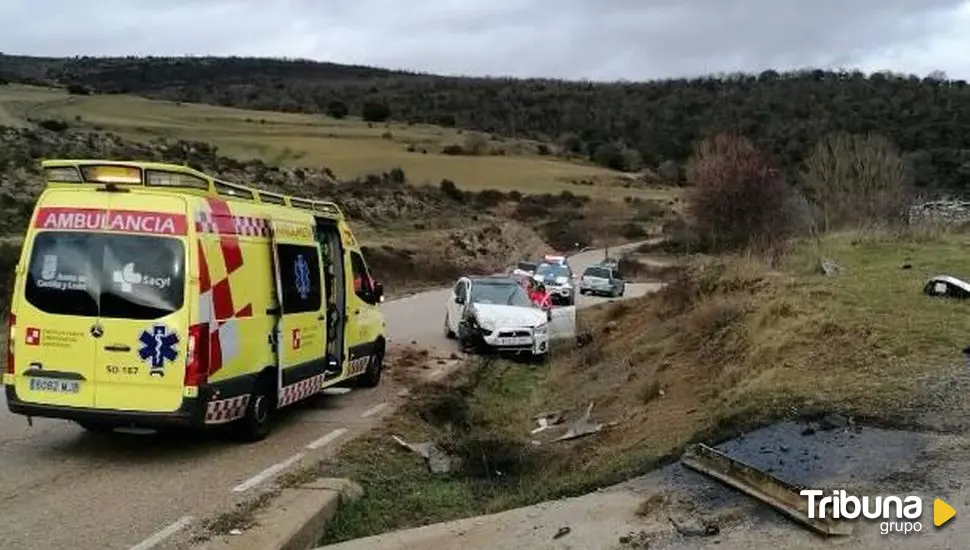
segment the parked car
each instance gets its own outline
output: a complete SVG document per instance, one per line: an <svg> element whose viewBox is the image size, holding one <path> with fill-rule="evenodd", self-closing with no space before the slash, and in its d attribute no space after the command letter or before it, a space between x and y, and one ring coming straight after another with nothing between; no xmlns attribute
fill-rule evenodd
<svg viewBox="0 0 970 550"><path fill-rule="evenodd" d="M575 288L573 284L573 273L571 267L566 262L543 262L537 268L534 277L537 281L543 284L548 292L554 304L571 305L575 304Z"/></svg>
<svg viewBox="0 0 970 550"><path fill-rule="evenodd" d="M614 297L621 297L625 292L625 282L620 275L614 264L609 264L605 263L588 267L583 273L580 282L580 294L604 295Z"/></svg>
<svg viewBox="0 0 970 550"><path fill-rule="evenodd" d="M458 339L464 349L478 351L493 350L526 353L538 358L546 357L549 350L549 314L532 303L526 291L518 281L510 277L462 277L456 282L447 300L444 322L444 332L447 337Z"/></svg>

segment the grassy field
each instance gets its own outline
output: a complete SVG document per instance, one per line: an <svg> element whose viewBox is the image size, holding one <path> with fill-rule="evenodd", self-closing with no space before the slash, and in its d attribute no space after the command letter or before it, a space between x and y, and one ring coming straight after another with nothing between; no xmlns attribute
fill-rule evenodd
<svg viewBox="0 0 970 550"><path fill-rule="evenodd" d="M631 181L621 173L593 166L534 154L535 143L506 139L490 140L489 147L506 149L506 155L452 156L439 153L443 146L463 143L468 135L460 130L427 125L410 125L398 123L369 125L351 117L339 120L324 116L243 110L209 105L156 101L131 96L115 95L71 96L62 90L14 85L0 86L0 124L23 125L28 117L35 120L60 119L76 127L100 128L136 140L165 137L206 141L218 145L222 153L242 158L258 157L268 162L293 165L330 167L343 179L401 167L413 184L436 183L449 178L462 188L476 190L491 188L529 193L558 193L562 191L606 197L638 196L645 198L665 198L671 193L665 189L625 188L624 183ZM595 185L582 185L571 182L584 180Z"/></svg>
<svg viewBox="0 0 970 550"><path fill-rule="evenodd" d="M901 427L919 425L930 411L947 408L947 390L963 369L960 353L970 332L970 302L925 297L921 288L928 277L942 273L970 275L970 258L960 252L970 245L968 236L888 238L837 234L818 243L800 242L779 267L771 268L749 258L701 259L659 295L596 308L583 314L592 338L583 348L561 352L549 365L535 370L508 363L489 364L481 372L450 387L430 388L422 401L391 419L385 431L349 444L334 463L319 466L323 475L349 475L363 484L366 497L340 512L325 540L331 542L390 530L501 510L556 497L580 494L643 472L676 454L690 441L714 440L786 417L839 412L865 422ZM620 422L608 431L572 442L532 444L533 415L545 410L564 410L568 419L576 418L592 400L595 420ZM453 454L466 458L466 467L451 475L430 474L419 457L397 447L388 436L393 433L415 442L433 440ZM833 277L820 274L818 257L832 258L845 268Z"/></svg>

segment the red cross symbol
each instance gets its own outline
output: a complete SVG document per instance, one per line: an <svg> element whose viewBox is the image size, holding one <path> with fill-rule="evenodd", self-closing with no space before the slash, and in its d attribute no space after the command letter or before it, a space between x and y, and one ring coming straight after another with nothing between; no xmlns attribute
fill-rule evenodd
<svg viewBox="0 0 970 550"><path fill-rule="evenodd" d="M25 344L35 346L40 345L41 337L41 331L39 328L29 327L25 330Z"/></svg>
<svg viewBox="0 0 970 550"><path fill-rule="evenodd" d="M300 329L292 329L292 348L295 350L300 348Z"/></svg>

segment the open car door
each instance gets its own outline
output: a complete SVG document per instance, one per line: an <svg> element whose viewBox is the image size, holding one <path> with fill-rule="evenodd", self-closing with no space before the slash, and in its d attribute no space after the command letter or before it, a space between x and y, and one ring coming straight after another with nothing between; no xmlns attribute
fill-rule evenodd
<svg viewBox="0 0 970 550"><path fill-rule="evenodd" d="M320 250L313 238L313 227L273 220L273 242L272 242L278 314L276 333L277 364L279 376L278 406L282 407L315 393L321 388L326 370L326 303L322 281Z"/></svg>

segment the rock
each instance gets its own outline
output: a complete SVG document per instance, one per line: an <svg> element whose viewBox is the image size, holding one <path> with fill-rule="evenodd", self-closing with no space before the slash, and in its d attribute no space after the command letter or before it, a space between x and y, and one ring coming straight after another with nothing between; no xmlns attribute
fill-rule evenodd
<svg viewBox="0 0 970 550"><path fill-rule="evenodd" d="M826 259L822 259L820 262L820 269L822 273L826 276L833 276L837 274L842 270L841 266L832 260Z"/></svg>
<svg viewBox="0 0 970 550"><path fill-rule="evenodd" d="M571 532L571 528L567 526L564 526L559 529L553 536L553 540L556 540L563 537Z"/></svg>
<svg viewBox="0 0 970 550"><path fill-rule="evenodd" d="M817 432L816 431L813 427L809 426L802 430L801 435L804 436L808 436L813 435Z"/></svg>

